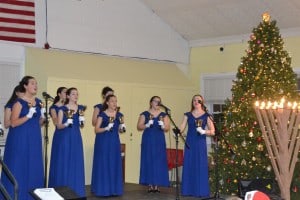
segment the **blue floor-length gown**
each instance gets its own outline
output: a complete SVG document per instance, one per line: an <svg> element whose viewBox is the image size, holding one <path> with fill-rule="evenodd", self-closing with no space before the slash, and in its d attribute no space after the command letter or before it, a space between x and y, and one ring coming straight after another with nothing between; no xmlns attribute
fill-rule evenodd
<svg viewBox="0 0 300 200"><path fill-rule="evenodd" d="M167 155L165 137L164 131L160 127L158 123L160 117L165 117L166 113L162 112L157 116L152 118L154 122L151 127L147 128L143 131L141 147L140 173L139 184L146 185L152 185L163 186L167 187L170 185L169 180L167 159ZM150 114L147 110L140 114L145 116L145 123L148 123L150 116Z"/></svg>
<svg viewBox="0 0 300 200"><path fill-rule="evenodd" d="M36 98L35 100L36 104L36 112L32 117L22 124L14 128L10 127L6 142L6 145L4 155L4 161L13 175L17 181L19 186L18 199L23 200L29 200L33 199L29 193L31 190L44 187L44 171L43 166L42 143L41 127L39 122L41 115L40 111L41 109L40 104L40 100ZM1 178L2 183L9 193L11 197L14 197L13 187L11 182L10 182L5 174L6 173L2 173ZM25 116L28 114L29 110L28 102L20 98L16 100L22 105L22 108L19 116L20 118Z"/></svg>
<svg viewBox="0 0 300 200"><path fill-rule="evenodd" d="M61 134L62 130L63 129L57 129L55 126L55 129L52 142L51 153L50 163L49 172L49 180L48 185L49 187L53 187L57 185L58 183L58 179L60 179L59 175L58 177L57 174L58 174L61 167L56 163L59 161L57 161L59 153L59 147L61 143L62 139L61 139L63 135ZM60 107L54 104L55 105L50 106L49 110L51 111L53 109L55 110L57 117ZM51 112L49 112L50 114L51 116Z"/></svg>
<svg viewBox="0 0 300 200"><path fill-rule="evenodd" d="M67 186L73 190L79 197L85 197L85 183L83 145L82 138L80 130L79 115L78 111L83 109L83 105L78 105L78 110L73 116L73 123L71 127L68 127L55 131L53 141L52 147L50 168L49 181L49 187L54 187ZM59 108L65 113L68 109L65 105ZM66 115L64 114L62 123L66 123L67 119Z"/></svg>
<svg viewBox="0 0 300 200"><path fill-rule="evenodd" d="M101 133L97 133L95 138L94 149L93 163L92 176L91 191L97 196L119 196L123 194L123 187L122 164L121 151L119 133L120 117L123 116L120 112L117 112L116 117L114 121L114 125L112 129ZM101 128L107 127L109 123L109 118L104 111L99 113L98 117L102 117L102 121Z"/></svg>
<svg viewBox="0 0 300 200"><path fill-rule="evenodd" d="M188 117L188 128L186 141L190 148L189 149L185 147L184 153L184 157L182 177L182 186L181 190L183 196L208 197L210 194L209 184L208 169L207 145L206 142L206 135L202 135L197 132L195 120L202 120L202 127L204 130L207 123L208 114L206 113L197 118L194 117L190 111L184 114Z"/></svg>

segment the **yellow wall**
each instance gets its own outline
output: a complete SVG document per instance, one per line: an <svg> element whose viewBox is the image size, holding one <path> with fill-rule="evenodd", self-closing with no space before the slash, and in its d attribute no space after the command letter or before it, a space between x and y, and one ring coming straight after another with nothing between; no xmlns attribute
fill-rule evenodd
<svg viewBox="0 0 300 200"><path fill-rule="evenodd" d="M127 132L121 136L121 141L126 144L126 173L125 171L126 182L137 183L139 176L140 144L141 140L141 133L136 130L136 125L139 114L143 111L148 109L149 105L149 100L153 95L157 95L161 96L163 103L170 107L172 116L177 125L181 122L184 112L189 110L192 96L197 92L188 79L184 75L174 64L149 61L118 58L74 53L51 50L45 50L30 48L26 49L26 73L37 78L39 86L39 95L42 91L46 91L53 96L55 96L56 89L61 86L71 87L77 87L79 92L79 104L87 105L87 109L85 113L86 124L82 131L84 146L85 164L86 184L90 184L91 176L92 162L94 139L94 132L91 123L91 119L93 110L93 106L101 101L101 89L105 86L109 85L114 89L118 99L118 105L121 106L121 112L124 114L127 127ZM166 134L167 147L175 148L175 142L171 132ZM54 127L50 122L49 131L49 153L50 155ZM182 148L182 142L179 147Z"/></svg>
<svg viewBox="0 0 300 200"><path fill-rule="evenodd" d="M126 144L126 182L137 183L139 174L139 162L141 133L137 132L136 127L137 118L140 113L148 108L148 101L152 95L160 95L164 103L170 107L172 111L172 116L178 125L182 118L184 112L189 110L192 95L200 91L200 76L206 74L236 72L242 56L246 55L245 51L248 45L247 41L242 43L236 44L225 45L223 53L219 50L220 45L213 46L192 48L190 55L190 63L187 77L172 63L155 62L146 60L130 59L97 55L82 54L71 52L66 52L54 50L47 50L31 48L26 48L26 54L25 73L34 76L38 80L39 86L39 95L42 91L46 91L54 96L57 87L64 86L74 86L78 88L80 96L79 104L84 104L88 106L86 113L86 125L82 132L84 143L86 175L86 184L90 184L92 160L94 136L91 120L93 105L101 101L100 95L102 87L108 85L114 88L118 98L118 102L124 115L128 129L126 134L121 135L122 142ZM284 40L286 49L292 57L292 67L298 70L300 67L300 38L288 38ZM176 143L169 132L166 136L168 147L174 148ZM49 132L50 142L48 149L50 153L53 128L51 123ZM180 142L180 148L182 148L182 142Z"/></svg>
<svg viewBox="0 0 300 200"><path fill-rule="evenodd" d="M189 76L194 86L200 90L200 75L207 74L220 73L224 73L233 72L235 75L241 60L241 57L246 55L245 49L246 50L248 46L247 40L245 42L237 44L229 44L224 46L224 49L221 53L220 49L221 45L202 47L196 47L191 49L190 58L190 72ZM300 48L299 50L300 42L300 37L294 37L290 38L284 38L284 45L285 43L284 49L287 50L292 58L292 67L297 71L300 66Z"/></svg>

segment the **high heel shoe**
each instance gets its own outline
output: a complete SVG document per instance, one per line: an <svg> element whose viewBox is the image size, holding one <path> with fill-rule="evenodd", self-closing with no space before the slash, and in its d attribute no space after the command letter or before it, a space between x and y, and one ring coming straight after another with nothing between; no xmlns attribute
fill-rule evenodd
<svg viewBox="0 0 300 200"><path fill-rule="evenodd" d="M154 190L152 186L149 186L147 192L150 193L154 192Z"/></svg>
<svg viewBox="0 0 300 200"><path fill-rule="evenodd" d="M160 191L158 187L156 185L153 191L155 193L160 193Z"/></svg>

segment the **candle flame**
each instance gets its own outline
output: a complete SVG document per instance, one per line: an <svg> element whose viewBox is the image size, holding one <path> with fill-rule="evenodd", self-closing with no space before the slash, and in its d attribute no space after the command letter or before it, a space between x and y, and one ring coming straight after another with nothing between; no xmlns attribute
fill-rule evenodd
<svg viewBox="0 0 300 200"><path fill-rule="evenodd" d="M297 101L291 102L286 102L286 99L284 98L280 98L282 99L278 102L279 101L273 101L275 102L268 101L267 103L264 101L255 101L255 107L259 108L260 109L291 109L296 110L294 109L300 110L300 103L295 102Z"/></svg>
<svg viewBox="0 0 300 200"><path fill-rule="evenodd" d="M272 106L272 102L270 101L268 101L266 109L270 109Z"/></svg>
<svg viewBox="0 0 300 200"><path fill-rule="evenodd" d="M292 109L296 109L297 107L297 102L293 102L293 104Z"/></svg>
<svg viewBox="0 0 300 200"><path fill-rule="evenodd" d="M262 102L261 103L260 109L264 109L265 107L265 102L264 101Z"/></svg>
<svg viewBox="0 0 300 200"><path fill-rule="evenodd" d="M256 101L255 104L256 107L259 107L259 101Z"/></svg>

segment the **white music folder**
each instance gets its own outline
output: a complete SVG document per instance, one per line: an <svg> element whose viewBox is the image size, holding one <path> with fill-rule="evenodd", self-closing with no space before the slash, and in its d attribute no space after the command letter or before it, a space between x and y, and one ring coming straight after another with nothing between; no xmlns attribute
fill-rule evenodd
<svg viewBox="0 0 300 200"><path fill-rule="evenodd" d="M38 188L33 191L35 195L36 195L42 200L64 200L64 199L60 194L56 192L54 188Z"/></svg>

